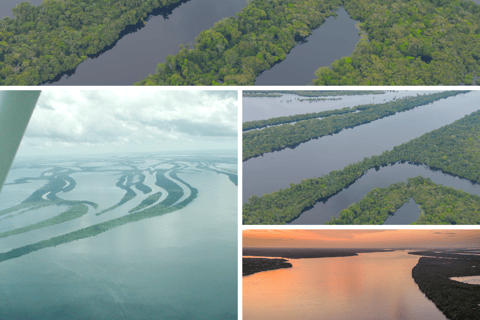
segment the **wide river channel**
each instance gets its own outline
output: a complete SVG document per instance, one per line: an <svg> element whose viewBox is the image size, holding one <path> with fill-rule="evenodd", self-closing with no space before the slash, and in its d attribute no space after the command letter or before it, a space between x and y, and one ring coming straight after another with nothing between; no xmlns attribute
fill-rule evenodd
<svg viewBox="0 0 480 320"><path fill-rule="evenodd" d="M393 252L362 253L352 257L315 258L311 259L287 259L294 267L258 273L243 277L243 316L245 320L260 319L352 319L358 320L383 319L421 319L428 320L447 319L419 289L412 277L412 270L421 256L410 255L405 251L395 251Z"/></svg>
<svg viewBox="0 0 480 320"><path fill-rule="evenodd" d="M243 202L253 195L259 196L288 187L290 183L298 183L302 180L321 176L335 170L340 170L349 164L362 160L373 155L378 155L385 151L440 127L451 123L479 109L478 103L480 96L480 92L472 92L445 99L423 106L350 129L343 130L340 133L311 140L296 147L270 153L243 162ZM420 175L431 178L434 182L464 190L470 193L480 195L480 186L469 181L431 170L426 167L407 164L397 164L393 166L383 167L378 171L372 169L351 186L332 197L326 203L318 202L313 209L304 213L291 223L298 224L322 224L343 209L360 200L373 188L382 187ZM285 106L286 100L293 101L286 104L292 110L296 110L289 114L312 112L317 104L319 110L337 109L342 107L370 103L374 100L379 102L388 101L392 92L383 95L365 96L348 96L344 100L322 101L313 103L296 101L297 96L287 95L280 98L244 98L244 121L252 118L253 109L250 105L259 105L267 99L275 99L280 106ZM267 117L268 111L261 107L262 119L279 116L274 103L268 102L272 109L271 115ZM397 99L406 93L396 92Z"/></svg>

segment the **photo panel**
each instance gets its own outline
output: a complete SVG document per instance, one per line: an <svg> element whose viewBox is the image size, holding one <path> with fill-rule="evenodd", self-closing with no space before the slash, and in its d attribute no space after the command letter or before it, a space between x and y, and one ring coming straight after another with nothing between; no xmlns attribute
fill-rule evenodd
<svg viewBox="0 0 480 320"><path fill-rule="evenodd" d="M480 225L480 155L478 147L480 143L480 91L448 90L444 88L404 89L387 90L383 87L379 89L362 88L346 90L339 88L331 90L243 90L242 144L243 190L242 222L244 226L265 225L428 225Z"/></svg>
<svg viewBox="0 0 480 320"><path fill-rule="evenodd" d="M327 230L303 229L243 229L243 319L372 319L477 319L479 314L480 284L480 230L430 229L376 229Z"/></svg>
<svg viewBox="0 0 480 320"><path fill-rule="evenodd" d="M3 292L0 307L0 319L238 319L238 108L238 92L234 90L179 90L140 88L85 89L70 88L38 91L0 90L0 147L10 143L17 148L21 139L15 139L6 123L20 117L29 122L0 194L0 275ZM29 108L34 112L23 115L10 112ZM2 172L9 169L10 164L2 160Z"/></svg>

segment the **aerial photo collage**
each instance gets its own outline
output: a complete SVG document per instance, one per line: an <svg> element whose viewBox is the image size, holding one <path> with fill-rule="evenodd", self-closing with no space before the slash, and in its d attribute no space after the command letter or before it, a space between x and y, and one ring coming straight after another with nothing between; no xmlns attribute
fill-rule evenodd
<svg viewBox="0 0 480 320"><path fill-rule="evenodd" d="M480 320L480 0L0 0L0 320L305 320Z"/></svg>

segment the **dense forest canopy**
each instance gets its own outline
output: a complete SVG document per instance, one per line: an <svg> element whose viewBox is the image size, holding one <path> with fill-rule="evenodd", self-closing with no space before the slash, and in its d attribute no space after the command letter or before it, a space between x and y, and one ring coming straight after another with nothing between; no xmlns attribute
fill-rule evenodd
<svg viewBox="0 0 480 320"><path fill-rule="evenodd" d="M480 224L480 197L460 190L456 190L450 187L445 187L436 184L429 179L420 176L415 178L408 178L408 183L402 182L397 183L385 188L377 188L373 189L359 202L351 205L340 212L338 217L333 217L327 224L383 224L388 217L396 212L408 199L413 198L420 206L421 214L417 221L411 224L460 224L469 225Z"/></svg>
<svg viewBox="0 0 480 320"><path fill-rule="evenodd" d="M238 16L222 20L211 29L202 32L197 38L193 48L183 47L178 54L168 56L166 62L159 64L156 73L137 83L143 85L253 85L258 74L284 59L296 43L307 36L340 6L344 6L351 17L361 22L359 28L368 37L360 41L352 55L335 61L330 68L324 67L316 71L317 78L312 82L316 85L427 85L450 84L472 84L480 69L480 7L471 1L457 0L345 0L341 1L311 0L253 0Z"/></svg>
<svg viewBox="0 0 480 320"><path fill-rule="evenodd" d="M480 69L480 7L471 1L453 0L252 0L237 16L223 19L197 37L193 47L182 46L176 55L170 55L159 64L156 72L137 84L146 85L253 85L258 74L284 59L291 49L318 27L342 5L352 17L360 21L359 29L369 37L360 41L351 56L341 58L328 67L317 69L315 85L413 85L472 84ZM127 26L143 21L152 10L180 2L176 0L46 0L36 7L24 2L13 9L15 19L5 18L0 21L0 85L36 85L52 79L63 72L73 69L89 55L96 54L113 43ZM312 66L313 71L320 66Z"/></svg>
<svg viewBox="0 0 480 320"><path fill-rule="evenodd" d="M333 171L321 177L308 179L296 184L290 183L290 187L270 194L266 194L261 197L253 196L243 205L243 224L283 224L292 220L300 215L303 211L312 206L318 201L329 197L337 193L345 187L350 185L363 175L367 170L403 161L420 164L425 164L434 169L438 169L448 173L480 183L480 110L469 115L448 125L425 134L420 137L395 147L391 150L349 165L340 171Z"/></svg>
<svg viewBox="0 0 480 320"><path fill-rule="evenodd" d="M0 85L37 85L52 79L63 72L73 69L89 55L95 54L114 42L128 25L133 25L141 21L154 9L167 6L176 3L181 0L44 0L40 6L32 6L27 2L23 2L13 9L14 19L4 18L0 20Z"/></svg>
<svg viewBox="0 0 480 320"><path fill-rule="evenodd" d="M269 120L252 121L243 125L243 130L266 127L268 125L277 125L259 130L248 131L243 133L243 160L277 150L280 150L312 139L339 132L346 128L350 128L392 115L398 112L406 111L419 106L426 105L434 101L466 92L464 91L449 91L426 95L422 95L395 100L380 104L372 104L362 105L351 108L347 108L283 117L274 118ZM294 124L288 124L295 121L299 121ZM315 119L319 117L325 117L321 119Z"/></svg>

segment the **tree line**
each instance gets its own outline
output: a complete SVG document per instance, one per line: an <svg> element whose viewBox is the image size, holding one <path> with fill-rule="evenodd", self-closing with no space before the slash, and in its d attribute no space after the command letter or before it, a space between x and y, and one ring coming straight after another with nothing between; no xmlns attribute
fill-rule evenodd
<svg viewBox="0 0 480 320"><path fill-rule="evenodd" d="M412 198L420 205L421 213L420 217L413 224L432 224L436 225L445 224L454 224L473 225L480 224L480 197L460 190L435 184L431 179L419 176L407 179L408 183L402 182L397 183L385 188L377 188L373 189L359 202L351 205L339 213L338 217L334 217L326 223L331 225L338 224L383 224L388 217L396 212L408 199Z"/></svg>
<svg viewBox="0 0 480 320"><path fill-rule="evenodd" d="M258 74L285 59L287 53L301 40L305 38L342 4L352 18L360 21L359 29L368 36L359 42L351 56L338 59L329 67L318 68L313 85L413 85L472 84L480 69L480 7L471 1L457 0L405 0L401 1L381 0L336 0L332 1L316 0L275 0L269 1L253 0L235 17L227 18L215 24L213 28L203 31L196 39L193 48L181 47L180 53L168 56L165 62L159 64L156 73L137 83L143 85L253 85Z"/></svg>
<svg viewBox="0 0 480 320"><path fill-rule="evenodd" d="M339 132L344 129L351 128L393 115L398 112L409 110L419 106L426 105L434 101L466 92L464 91L449 91L444 92L400 99L380 104L372 104L362 105L351 108L346 108L292 116L275 118L264 121L252 121L243 126L244 131L246 127L251 129L264 127L268 125L285 124L247 132L243 132L243 161L259 155L297 145L312 139ZM295 121L299 121L294 124L287 124ZM314 119L319 117L325 117L321 119Z"/></svg>
<svg viewBox="0 0 480 320"><path fill-rule="evenodd" d="M73 69L90 55L96 54L103 49L116 41L121 33L127 26L136 24L146 18L148 13L156 9L168 6L180 2L180 0L80 0L44 0L40 6L33 6L26 2L21 3L13 9L14 20L7 17L0 20L0 85L37 85L52 79L63 72Z"/></svg>
<svg viewBox="0 0 480 320"><path fill-rule="evenodd" d="M425 134L408 142L395 147L391 150L349 165L339 171L335 170L321 177L303 180L297 184L291 184L288 188L258 197L254 195L243 206L243 224L283 224L292 220L299 216L303 211L312 206L318 201L332 196L353 183L364 174L367 170L401 162L408 162L428 165L432 169L437 169L476 182L480 184L480 110L469 115L448 125Z"/></svg>

